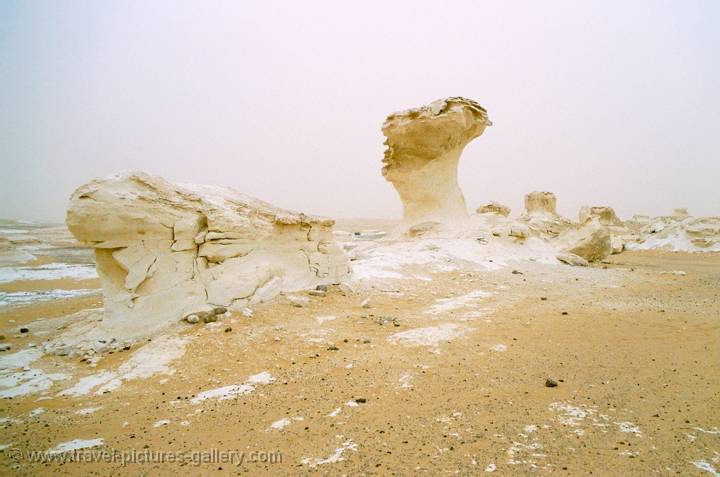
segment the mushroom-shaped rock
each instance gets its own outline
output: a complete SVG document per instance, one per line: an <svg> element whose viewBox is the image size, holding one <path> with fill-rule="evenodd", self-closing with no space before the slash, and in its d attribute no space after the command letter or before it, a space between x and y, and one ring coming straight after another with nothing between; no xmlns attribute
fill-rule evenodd
<svg viewBox="0 0 720 477"><path fill-rule="evenodd" d="M476 213L479 214L496 214L505 217L509 216L511 209L506 206L496 202L491 202L488 204L484 205L477 208Z"/></svg>
<svg viewBox="0 0 720 477"><path fill-rule="evenodd" d="M469 142L482 134L486 127L491 125L486 110L474 101L459 97L455 97L435 101L425 106L389 115L381 129L386 138L382 173L387 180L392 183L402 200L404 209L403 220L407 227L421 222L436 221L446 223L467 219L468 213L464 197L457 180L457 168L462 151Z"/></svg>
<svg viewBox="0 0 720 477"><path fill-rule="evenodd" d="M95 248L96 265L103 289L105 318L101 324L105 332L116 338L130 339L148 335L191 314L205 313L225 307L241 308L251 303L269 299L281 292L301 289L339 282L348 272L348 262L341 248L335 244L332 234L332 220L279 209L269 204L224 187L173 184L161 178L140 172L128 172L106 178L94 180L78 188L71 196L66 221L75 238Z"/></svg>
<svg viewBox="0 0 720 477"><path fill-rule="evenodd" d="M587 206L582 206L579 212L579 220L580 224L584 224L592 220L597 220L601 225L618 226L622 225L622 221L617 216L613 208L606 206L595 206L591 207Z"/></svg>

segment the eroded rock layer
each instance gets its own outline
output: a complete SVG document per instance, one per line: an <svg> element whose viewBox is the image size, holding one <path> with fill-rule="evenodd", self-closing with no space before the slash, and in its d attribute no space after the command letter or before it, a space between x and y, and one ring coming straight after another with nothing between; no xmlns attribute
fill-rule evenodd
<svg viewBox="0 0 720 477"><path fill-rule="evenodd" d="M95 180L78 188L71 197L66 221L75 238L95 248L97 268L102 284L105 307L103 327L124 338L146 335L191 314L226 307L242 307L272 298L279 293L338 282L348 273L348 261L332 237L333 220L282 210L229 188L208 186L172 184L162 178L139 172L131 172Z"/></svg>
<svg viewBox="0 0 720 477"><path fill-rule="evenodd" d="M482 134L486 127L491 125L486 110L474 101L459 97L454 97L435 101L425 106L389 115L381 128L387 139L382 172L384 177L393 184L403 203L404 210L403 217L405 225L410 226L418 223L431 221L450 222L467 218L468 214L464 196L457 181L457 166L463 150L470 141Z"/></svg>

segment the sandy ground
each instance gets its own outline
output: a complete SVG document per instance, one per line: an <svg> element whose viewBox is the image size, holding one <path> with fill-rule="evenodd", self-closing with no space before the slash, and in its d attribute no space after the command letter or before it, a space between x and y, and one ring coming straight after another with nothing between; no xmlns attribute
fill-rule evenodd
<svg viewBox="0 0 720 477"><path fill-rule="evenodd" d="M3 475L487 475L713 475L707 469L720 467L720 254L626 252L595 268L578 268L527 263L498 271L436 274L432 281L402 281L364 293L344 293L334 286L324 298L312 297L309 307L295 308L282 298L255 308L252 319L238 315L212 325L182 325L188 348L183 356L172 362L170 373L129 381L110 393L64 397L55 395L75 382L57 383L48 399L38 400L37 394L0 401L2 424L0 463ZM17 350L38 339L32 333L17 334L17 326L40 316L57 316L98 304L97 296L0 312L4 338ZM77 366L77 377L116 369L135 349L108 356L94 369L67 358L44 357L43 366ZM60 462L42 453L65 441L102 438L103 445L77 453L84 462ZM242 392L231 399L198 401L201 392L232 385ZM557 381L557 387L546 387L547 378ZM369 308L359 306L369 296Z"/></svg>

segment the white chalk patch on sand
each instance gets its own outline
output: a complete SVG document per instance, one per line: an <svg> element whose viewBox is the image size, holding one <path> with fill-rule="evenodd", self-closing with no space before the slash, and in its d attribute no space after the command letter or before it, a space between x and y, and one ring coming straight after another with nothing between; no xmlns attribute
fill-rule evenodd
<svg viewBox="0 0 720 477"><path fill-rule="evenodd" d="M492 295L491 293L480 290L477 290L461 296L448 298L438 299L436 300L434 305L424 313L435 315L452 311L461 308L473 305L479 301Z"/></svg>
<svg viewBox="0 0 720 477"><path fill-rule="evenodd" d="M386 339L393 344L402 344L412 346L425 346L436 347L442 342L450 341L465 334L466 328L456 324L450 323L446 323L436 326L413 329L393 334Z"/></svg>
<svg viewBox="0 0 720 477"><path fill-rule="evenodd" d="M289 418L283 418L272 423L269 428L268 430L280 430L287 426L292 422Z"/></svg>
<svg viewBox="0 0 720 477"><path fill-rule="evenodd" d="M691 462L695 467L699 469L709 473L713 475L713 477L720 477L720 472L717 471L714 466L706 461L694 461L696 462Z"/></svg>
<svg viewBox="0 0 720 477"><path fill-rule="evenodd" d="M496 469L496 465L493 463L491 463L487 465L485 469L485 472L490 473L494 472Z"/></svg>
<svg viewBox="0 0 720 477"><path fill-rule="evenodd" d="M28 348L9 355L0 356L0 370L10 369L23 368L36 361L44 355L43 351L38 348Z"/></svg>
<svg viewBox="0 0 720 477"><path fill-rule="evenodd" d="M324 323L328 321L332 321L336 320L336 316L333 316L329 315L331 316L318 316L315 318L318 323L322 325Z"/></svg>
<svg viewBox="0 0 720 477"><path fill-rule="evenodd" d="M23 422L21 419L14 418L8 417L3 417L1 418L0 419L0 425L11 424L19 424Z"/></svg>
<svg viewBox="0 0 720 477"><path fill-rule="evenodd" d="M339 407L337 408L328 414L328 417L335 417L339 415L341 413L342 409L343 408Z"/></svg>
<svg viewBox="0 0 720 477"><path fill-rule="evenodd" d="M240 395L248 394L254 391L254 387L246 384L240 385L230 385L202 392L195 397L191 399L191 403L197 404L206 400L211 399L225 400L232 399Z"/></svg>
<svg viewBox="0 0 720 477"><path fill-rule="evenodd" d="M53 448L48 450L47 453L52 455L55 454L59 454L75 450L101 446L104 444L104 439L100 438L94 439L76 439L66 442L60 444Z"/></svg>
<svg viewBox="0 0 720 477"><path fill-rule="evenodd" d="M116 373L107 371L103 371L103 372L81 378L74 386L59 393L58 396L73 396L75 397L88 394L92 389L113 379L116 375Z"/></svg>
<svg viewBox="0 0 720 477"><path fill-rule="evenodd" d="M174 370L168 366L174 360L183 356L189 338L161 337L153 340L133 353L128 360L119 367L117 371L106 371L80 379L76 385L59 393L58 395L78 396L87 394L97 387L95 394L101 394L116 390L121 386L122 382L137 379L146 379L156 374L173 374Z"/></svg>
<svg viewBox="0 0 720 477"><path fill-rule="evenodd" d="M9 374L3 374L0 380L0 398L12 398L29 394L32 394L48 390L53 386L54 382L69 379L68 375L60 373L54 373L48 374L44 371L40 369L28 369L30 370Z"/></svg>
<svg viewBox="0 0 720 477"><path fill-rule="evenodd" d="M490 348L491 351L498 352L503 352L507 351L507 346L503 344L496 344Z"/></svg>
<svg viewBox="0 0 720 477"><path fill-rule="evenodd" d="M281 430L289 425L294 421L304 421L304 417L299 416L291 418L283 418L276 421L271 424L267 431L276 430Z"/></svg>
<svg viewBox="0 0 720 477"><path fill-rule="evenodd" d="M191 403L198 404L206 400L212 399L223 400L233 399L241 395L252 393L255 389L255 385L262 384L269 384L275 380L269 372L265 371L263 372L249 376L245 383L238 385L230 385L202 392L195 397L191 399Z"/></svg>
<svg viewBox="0 0 720 477"><path fill-rule="evenodd" d="M630 422L615 422L621 432L634 434L638 436L642 436L642 432L638 426Z"/></svg>
<svg viewBox="0 0 720 477"><path fill-rule="evenodd" d="M0 268L0 283L8 283L16 281L71 279L78 280L93 279L98 277L96 270L94 265L85 265L61 263L51 263L35 267L12 267Z"/></svg>
<svg viewBox="0 0 720 477"><path fill-rule="evenodd" d="M528 425L524 427L523 431L527 434L529 434L537 431L538 430L538 426L536 425Z"/></svg>
<svg viewBox="0 0 720 477"><path fill-rule="evenodd" d="M684 271L681 271L678 270L674 271L663 271L659 273L662 275L670 275L681 276L685 276L688 274Z"/></svg>
<svg viewBox="0 0 720 477"><path fill-rule="evenodd" d="M72 290L56 289L51 290L26 292L0 292L0 307L15 305L24 305L37 302L59 300L68 299L83 296L87 296L101 293L101 289L76 289Z"/></svg>
<svg viewBox="0 0 720 477"><path fill-rule="evenodd" d="M171 421L168 419L163 419L155 422L153 425L154 428L158 428L170 424Z"/></svg>
<svg viewBox="0 0 720 477"><path fill-rule="evenodd" d="M713 427L712 429L708 430L698 427L694 427L693 429L703 433L714 435L716 435L720 434L720 429Z"/></svg>
<svg viewBox="0 0 720 477"><path fill-rule="evenodd" d="M411 389L413 388L412 381L413 377L412 373L408 372L405 372L400 375L399 380L399 384L400 388L407 389Z"/></svg>
<svg viewBox="0 0 720 477"><path fill-rule="evenodd" d="M349 450L357 453L358 445L351 440L347 440L333 452L333 454L326 458L305 458L301 460L301 464L307 465L313 468L320 465L336 463L344 460L343 453Z"/></svg>
<svg viewBox="0 0 720 477"><path fill-rule="evenodd" d="M356 407L360 405L356 402L357 401L352 400L349 401L344 404L349 407Z"/></svg>
<svg viewBox="0 0 720 477"><path fill-rule="evenodd" d="M250 384L269 384L275 380L270 373L266 371L263 372L249 376L246 382Z"/></svg>
<svg viewBox="0 0 720 477"><path fill-rule="evenodd" d="M2 451L10 447L10 446L14 444L11 442L12 443L4 444L0 444L0 451Z"/></svg>
<svg viewBox="0 0 720 477"><path fill-rule="evenodd" d="M497 240L483 245L473 238L442 239L438 238L393 242L378 242L353 251L353 276L355 280L366 281L382 279L427 279L410 272L406 268L421 265L426 272L448 272L468 268L487 270L499 269L512 262L532 260L540 263L557 264L556 251L552 246L539 239L529 238L523 246Z"/></svg>
<svg viewBox="0 0 720 477"><path fill-rule="evenodd" d="M88 408L83 408L76 411L74 413L78 415L88 415L94 413L102 408L103 407L86 407Z"/></svg>
<svg viewBox="0 0 720 477"><path fill-rule="evenodd" d="M557 418L559 422L565 425L576 427L580 425L587 417L594 413L594 411L590 409L585 409L565 403L556 402L550 404L549 409L552 411L565 413Z"/></svg>
<svg viewBox="0 0 720 477"><path fill-rule="evenodd" d="M32 417L40 415L46 412L46 409L41 407L37 407L39 408L34 409L28 413L28 416Z"/></svg>

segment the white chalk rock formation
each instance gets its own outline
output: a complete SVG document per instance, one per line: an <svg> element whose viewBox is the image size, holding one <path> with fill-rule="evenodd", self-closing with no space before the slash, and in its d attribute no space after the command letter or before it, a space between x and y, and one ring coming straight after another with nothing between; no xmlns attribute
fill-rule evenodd
<svg viewBox="0 0 720 477"><path fill-rule="evenodd" d="M674 208L672 216L677 219L685 219L689 217L690 215L687 208Z"/></svg>
<svg viewBox="0 0 720 477"><path fill-rule="evenodd" d="M386 147L383 162L382 174L396 189L403 203L403 220L405 227L424 222L434 221L446 223L467 219L468 214L464 196L458 184L457 175L458 162L465 146L472 140L482 134L486 127L491 125L486 110L474 101L459 97L455 97L435 101L425 106L389 115L382 126Z"/></svg>
<svg viewBox="0 0 720 477"><path fill-rule="evenodd" d="M635 237L632 230L621 220L617 216L613 208L608 206L582 206L579 212L579 223L584 227L590 224L596 224L606 229L610 235L612 253L615 254L621 253L624 249L624 244L633 241Z"/></svg>
<svg viewBox="0 0 720 477"><path fill-rule="evenodd" d="M339 282L349 271L345 254L334 242L332 231L334 221L279 209L269 204L224 187L172 184L159 177L139 172L128 172L102 179L94 180L78 188L71 197L66 219L68 227L76 238L95 249L97 271L102 282L105 312L102 328L118 339L132 338L151 334L191 314L203 316L226 307L242 308L249 304L270 299L280 293Z"/></svg>
<svg viewBox="0 0 720 477"><path fill-rule="evenodd" d="M556 208L557 201L555 195L551 192L536 191L526 194L524 199L526 211L517 220L526 224L532 232L544 238L555 238L573 226L573 223L558 214Z"/></svg>
<svg viewBox="0 0 720 477"><path fill-rule="evenodd" d="M559 217L556 209L557 203L556 197L553 192L538 191L534 191L525 195L524 202L526 211L525 216L555 218Z"/></svg>
<svg viewBox="0 0 720 477"><path fill-rule="evenodd" d="M645 217L635 217L627 223L635 233L637 238L634 242L626 244L626 248L633 250L647 250L658 249L672 251L697 252L720 252L720 217L683 217L675 211L672 216L665 216L649 219Z"/></svg>
<svg viewBox="0 0 720 477"><path fill-rule="evenodd" d="M491 202L476 209L476 214L496 214L504 217L508 217L512 209L504 205L497 202Z"/></svg>
<svg viewBox="0 0 720 477"><path fill-rule="evenodd" d="M610 233L607 228L597 223L593 223L577 230L568 232L561 237L561 241L571 243L564 251L581 257L589 262L600 261L609 256L613 251L613 246Z"/></svg>
<svg viewBox="0 0 720 477"><path fill-rule="evenodd" d="M610 226L622 226L622 221L617 216L613 208L608 206L582 206L579 212L579 220L580 224L584 224L593 220L597 220L600 224Z"/></svg>

